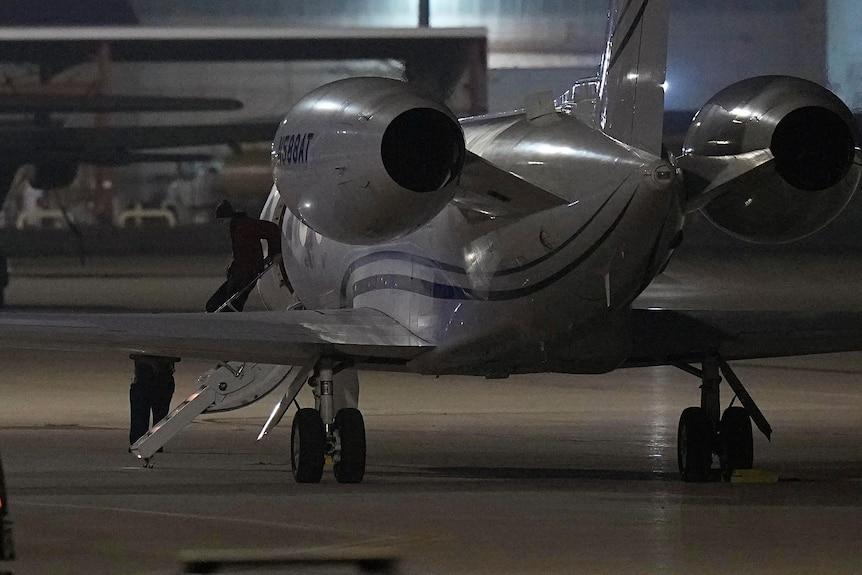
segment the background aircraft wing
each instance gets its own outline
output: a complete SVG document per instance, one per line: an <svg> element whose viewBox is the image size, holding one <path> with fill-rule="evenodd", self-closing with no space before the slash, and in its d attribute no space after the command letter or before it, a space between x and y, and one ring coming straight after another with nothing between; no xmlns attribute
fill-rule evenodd
<svg viewBox="0 0 862 575"><path fill-rule="evenodd" d="M112 350L129 353L227 361L233 360L280 364L302 364L309 356L322 352L353 357L363 361L397 363L406 361L432 348L429 344L383 313L368 309L304 310L277 312L143 314L44 314L5 313L0 316L0 347L19 349L42 349L76 351Z"/></svg>
<svg viewBox="0 0 862 575"><path fill-rule="evenodd" d="M444 99L455 90L464 73L469 79L469 103L464 112L474 115L485 112L487 33L484 28L302 28L127 26L135 20L132 10L121 10L115 26L61 26L63 19L69 10L44 10L35 21L0 21L0 62L38 66L40 78L51 78L74 65L99 61L107 54L111 62L249 62L320 61L350 59L392 59L404 62L405 78ZM216 126L100 128L78 131L42 125L28 132L10 125L0 126L0 203L20 166L25 164L48 165L54 162L119 165L131 162L205 160L210 156L199 154L187 156L131 153L140 148L167 148L247 142L271 142L280 117L260 131L249 132L241 124ZM11 87L7 110L34 112L42 116L78 105L76 111L111 108L127 111L140 107L176 110L190 106L199 109L221 109L235 107L235 103L222 99L203 101L132 100L116 96L101 96L99 102L56 98L52 105L47 100L28 104L16 98ZM70 183L56 176L38 181L37 187L61 187ZM106 8L104 20L98 13L95 22L103 25L115 15Z"/></svg>
<svg viewBox="0 0 862 575"><path fill-rule="evenodd" d="M278 125L278 121L265 120L206 125L86 127L38 126L31 125L3 126L0 130L0 155L7 157L26 156L38 153L40 158L57 161L83 162L110 165L169 158L158 158L152 153L143 154L141 150L159 149L226 144L235 146L247 142L267 142L271 140Z"/></svg>
<svg viewBox="0 0 862 575"><path fill-rule="evenodd" d="M242 103L236 99L224 98L187 97L89 94L81 95L30 93L14 93L6 94L0 93L0 114L73 113L113 113L148 112L224 111L237 110L242 108Z"/></svg>

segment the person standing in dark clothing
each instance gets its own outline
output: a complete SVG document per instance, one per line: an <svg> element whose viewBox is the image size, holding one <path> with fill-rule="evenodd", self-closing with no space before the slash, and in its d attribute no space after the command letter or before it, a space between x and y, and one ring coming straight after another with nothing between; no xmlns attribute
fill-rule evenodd
<svg viewBox="0 0 862 575"><path fill-rule="evenodd" d="M0 249L0 308L3 308L5 305L4 293L5 289L8 285L8 269L7 260L4 252Z"/></svg>
<svg viewBox="0 0 862 575"><path fill-rule="evenodd" d="M130 427L129 444L132 445L149 430L151 425L160 421L168 414L175 387L174 374L175 364L180 358L173 358L138 355L130 355L134 362L135 372L130 388L129 396L130 400Z"/></svg>
<svg viewBox="0 0 862 575"><path fill-rule="evenodd" d="M272 222L251 218L244 212L234 210L230 203L224 199L216 209L216 219L229 220L233 259L227 271L227 279L206 303L206 312L214 312L233 295L244 288L248 288L225 309L230 310L242 311L251 289L250 285L258 274L264 269L266 262L263 255L262 240L267 242L267 256L270 260L281 253L281 233L278 226Z"/></svg>

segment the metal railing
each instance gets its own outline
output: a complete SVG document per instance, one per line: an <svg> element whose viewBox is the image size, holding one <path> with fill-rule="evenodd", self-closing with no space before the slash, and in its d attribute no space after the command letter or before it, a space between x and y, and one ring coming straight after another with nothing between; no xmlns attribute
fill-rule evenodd
<svg viewBox="0 0 862 575"><path fill-rule="evenodd" d="M264 268L244 287L233 294L212 313L218 313L227 308L235 312L240 310L235 309L231 304L243 294L249 291L256 283L275 263L275 258L266 258Z"/></svg>

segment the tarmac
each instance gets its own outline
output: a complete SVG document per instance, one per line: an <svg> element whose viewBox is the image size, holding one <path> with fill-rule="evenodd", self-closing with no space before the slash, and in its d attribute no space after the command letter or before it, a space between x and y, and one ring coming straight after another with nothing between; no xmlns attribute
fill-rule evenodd
<svg viewBox="0 0 862 575"><path fill-rule="evenodd" d="M385 553L399 558L399 572L436 574L689 573L858 573L862 558L859 542L862 512L862 353L739 362L733 366L773 426L773 440L755 436L755 467L777 477L777 482L684 484L678 480L675 430L682 409L699 401L698 379L670 367L618 371L602 376L535 375L498 380L369 372L361 374L361 408L366 420L369 448L367 478L359 485L339 485L328 469L320 485L298 485L291 478L288 451L292 410L276 430L259 443L254 440L276 399L269 397L243 410L200 418L170 442L148 470L127 453L129 358L109 353L88 354L0 351L0 445L17 558L0 567L18 574L126 574L181 573L183 553L212 554L234 551L269 557L296 552L338 556L347 553ZM72 260L12 260L13 278L5 296L12 309L136 310L140 309L193 310L219 285L226 261L218 256L198 258L94 258L82 269ZM192 392L209 364L186 360L178 364L175 404Z"/></svg>
<svg viewBox="0 0 862 575"><path fill-rule="evenodd" d="M9 257L10 281L5 294L6 303L11 310L41 310L128 311L203 311L205 302L225 279L226 270L230 260L228 256L205 254L184 254L171 257L156 255L87 255L84 260L74 256ZM249 301L251 306L261 306L256 290Z"/></svg>

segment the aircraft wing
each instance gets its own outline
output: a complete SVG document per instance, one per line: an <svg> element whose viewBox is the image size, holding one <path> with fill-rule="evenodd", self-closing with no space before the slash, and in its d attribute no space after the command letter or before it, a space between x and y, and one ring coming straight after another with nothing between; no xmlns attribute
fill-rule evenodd
<svg viewBox="0 0 862 575"><path fill-rule="evenodd" d="M433 348L389 316L371 309L341 309L324 311L304 310L277 312L142 314L31 314L5 313L0 316L0 347L16 349L45 349L67 351L113 350L124 353L229 361L234 360L276 364L301 365L311 356L322 352L365 359L370 362L399 363L413 358Z"/></svg>
<svg viewBox="0 0 862 575"><path fill-rule="evenodd" d="M757 311L636 309L634 313L634 350L626 363L627 367L666 365L674 363L698 363L704 358L704 350L712 351L726 360L732 360L842 352L862 350L862 312L819 312L815 311L761 310Z"/></svg>
<svg viewBox="0 0 862 575"><path fill-rule="evenodd" d="M858 288L862 271L855 258L790 249L758 252L754 247L743 253L712 253L690 254L673 261L664 274L660 275L633 304L634 349L626 366L662 365L676 362L699 363L705 351L715 352L726 360L789 356L862 350L862 300ZM841 275L841 281L835 281L837 273Z"/></svg>

